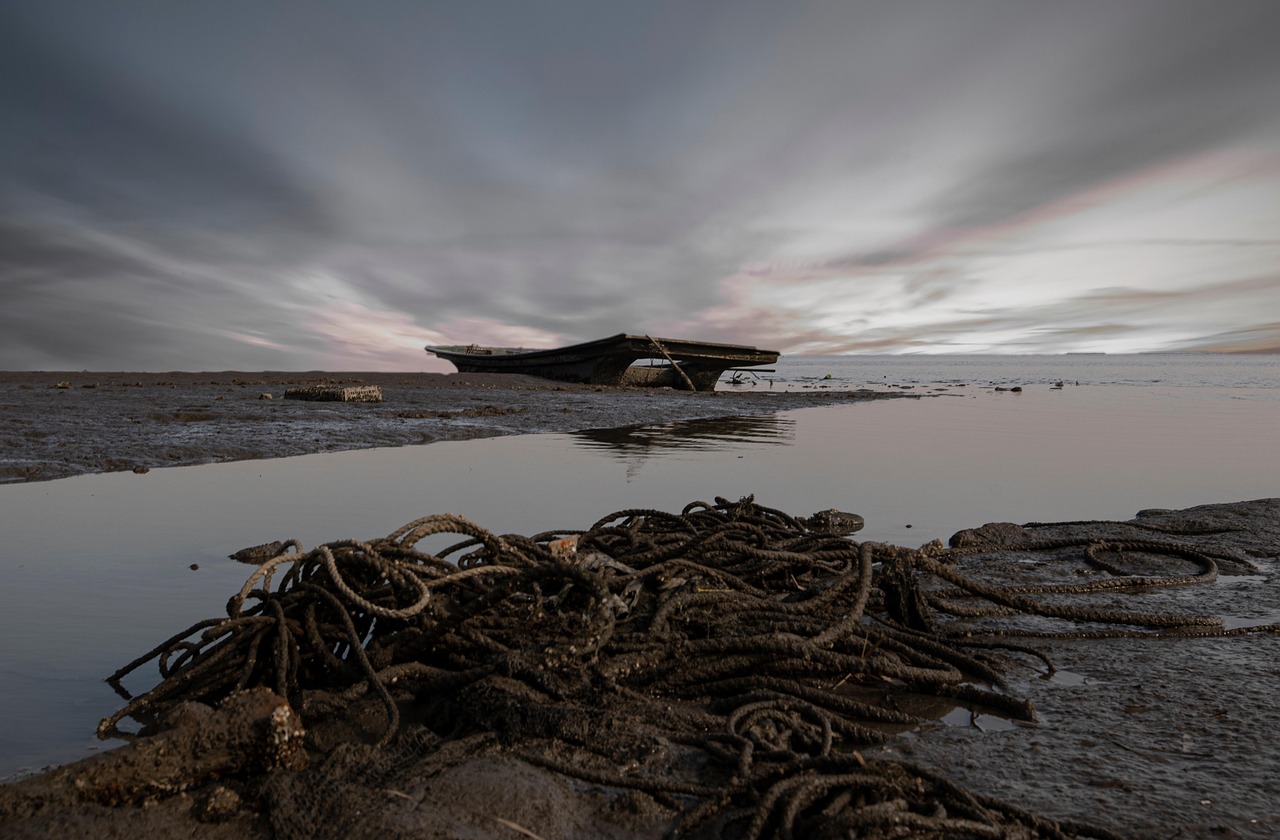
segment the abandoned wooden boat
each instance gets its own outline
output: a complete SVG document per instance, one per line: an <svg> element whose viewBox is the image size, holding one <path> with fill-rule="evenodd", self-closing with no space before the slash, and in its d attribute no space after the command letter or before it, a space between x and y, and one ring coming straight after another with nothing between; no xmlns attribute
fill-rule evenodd
<svg viewBox="0 0 1280 840"><path fill-rule="evenodd" d="M602 339L555 349L537 350L470 346L427 346L426 351L454 364L460 372L521 373L559 381L619 386L668 387L688 390L711 391L725 370L773 364L780 353L741 345L676 340L624 333ZM650 364L635 364L647 360Z"/></svg>

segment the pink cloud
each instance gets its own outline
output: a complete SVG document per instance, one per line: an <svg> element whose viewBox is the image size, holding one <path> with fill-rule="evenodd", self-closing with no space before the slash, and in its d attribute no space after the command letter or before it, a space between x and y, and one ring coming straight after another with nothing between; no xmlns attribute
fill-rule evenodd
<svg viewBox="0 0 1280 840"><path fill-rule="evenodd" d="M788 352L905 351L924 346L944 352L949 346L983 351L1060 352L1096 336L1095 324L1108 322L1116 305L1139 298L1149 309L1109 350L1170 349L1163 344L1142 344L1170 330L1184 336L1181 346L1195 346L1197 332L1207 338L1228 325L1241 329L1275 301L1274 279L1254 274L1269 265L1277 242L1244 219L1222 216L1218 193L1280 180L1280 155L1269 151L1231 148L1170 161L1041 205L999 224L984 227L923 230L881 251L813 261L753 262L719 281L719 304L666 326L665 331L773 347ZM1083 300L1096 304L1065 323L1053 316ZM1215 303L1213 313L1183 305L1193 293ZM1240 341L1244 347L1270 346L1274 338L1268 334ZM1266 199L1255 196L1254 216L1265 212Z"/></svg>
<svg viewBox="0 0 1280 840"><path fill-rule="evenodd" d="M327 345L323 366L332 370L393 370L453 372L453 366L425 352L426 345L475 344L501 346L553 346L564 343L559 335L540 330L505 324L491 319L457 319L440 325L435 329L420 328L406 313L377 310L353 301L341 301L313 310L306 320L306 328L324 339Z"/></svg>
<svg viewBox="0 0 1280 840"><path fill-rule="evenodd" d="M287 351L291 349L277 342L258 336L253 336L238 332L228 332L227 335L236 341L254 346L261 347L281 351Z"/></svg>
<svg viewBox="0 0 1280 840"><path fill-rule="evenodd" d="M443 363L433 362L422 348L439 338L438 334L417 326L409 315L403 313L375 310L356 302L339 301L314 310L305 319L304 326L323 339L327 346L322 367L333 370L445 370Z"/></svg>
<svg viewBox="0 0 1280 840"><path fill-rule="evenodd" d="M509 324L486 318L458 318L438 325L431 333L439 339L429 343L445 345L456 344L476 344L490 346L539 348L551 348L568 343L563 335L538 329Z"/></svg>

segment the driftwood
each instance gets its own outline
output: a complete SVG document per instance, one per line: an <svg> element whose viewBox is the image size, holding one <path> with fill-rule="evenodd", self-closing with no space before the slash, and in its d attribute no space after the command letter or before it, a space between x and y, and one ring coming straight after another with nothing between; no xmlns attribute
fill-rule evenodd
<svg viewBox="0 0 1280 840"><path fill-rule="evenodd" d="M670 364L680 376L690 391L696 391L697 389L690 378L680 365L678 365L659 341L651 336L647 335L645 336Z"/></svg>
<svg viewBox="0 0 1280 840"><path fill-rule="evenodd" d="M370 402L383 402L381 387L372 385L351 386L314 385L287 389L283 398L290 399L313 401Z"/></svg>

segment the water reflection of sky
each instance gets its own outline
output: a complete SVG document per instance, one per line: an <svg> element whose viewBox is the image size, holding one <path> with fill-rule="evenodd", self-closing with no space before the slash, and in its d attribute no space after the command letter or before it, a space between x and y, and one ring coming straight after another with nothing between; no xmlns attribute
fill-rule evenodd
<svg viewBox="0 0 1280 840"><path fill-rule="evenodd" d="M866 517L862 538L914 545L986 522L1130 517L1143 507L1177 507L1280 495L1280 448L1273 444L1280 424L1274 399L1250 399L1248 389L1074 387L1056 391L1040 385L1020 393L962 393L928 399L851 404L704 424L676 424L572 435L533 435L152 471L80 477L45 483L0 486L0 572L0 720L0 776L26 766L77 758L92 747L95 723L119 703L101 678L157 642L200 618L218 615L250 570L225 556L245 546L296 536L306 547L341 537L378 537L423 514L459 513L494 531L522 533L585 527L611 511L642 506L676 511L692 500L755 494L762 503L801 515L834 506Z"/></svg>
<svg viewBox="0 0 1280 840"><path fill-rule="evenodd" d="M966 384L973 387L988 385L1046 385L1060 381L1090 385L1205 387L1262 390L1261 397L1280 398L1280 355L1233 355L1198 353L1194 354L1138 354L1126 355L1076 354L1033 356L1009 355L879 355L814 356L784 355L776 364L774 374L741 378L737 385L722 381L721 390L751 390L852 389L899 385Z"/></svg>

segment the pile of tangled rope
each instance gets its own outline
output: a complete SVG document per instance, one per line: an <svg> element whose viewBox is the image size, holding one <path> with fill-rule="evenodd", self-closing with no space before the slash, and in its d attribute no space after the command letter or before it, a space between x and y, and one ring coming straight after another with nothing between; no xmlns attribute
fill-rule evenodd
<svg viewBox="0 0 1280 840"><path fill-rule="evenodd" d="M750 838L770 836L1111 837L1106 831L1044 819L997 800L963 790L928 770L863 757L859 749L921 722L895 707L893 697L937 696L1020 720L1034 721L1033 706L1003 690L1012 655L1046 656L1012 637L1047 633L1013 620L1030 616L1070 621L1079 633L1224 632L1214 618L1094 609L1063 603L1067 595L1211 580L1218 567L1207 553L1177 544L1044 541L1017 550L1083 548L1086 561L1112 575L1089 583L1004 586L962 575L955 562L976 548L902 548L849 539L831 514L799 519L748 499L691 503L679 513L625 509L581 531L497 536L456 515L427 516L372 542L337 541L304 552L296 540L252 549L262 562L228 604L226 617L199 622L112 674L112 683L156 659L162 681L101 722L100 737L132 737L117 728L126 717L149 722L182 701L216 702L240 689L264 685L290 700L306 719L377 699L385 710L380 744L396 738L403 709L413 707L438 731L496 733L528 762L602 786L643 791L679 812L674 834ZM1122 549L1189 560L1200 570L1162 578L1125 574L1112 556ZM418 545L438 534L461 538L434 555Z"/></svg>

